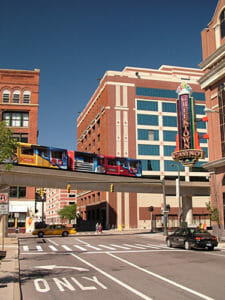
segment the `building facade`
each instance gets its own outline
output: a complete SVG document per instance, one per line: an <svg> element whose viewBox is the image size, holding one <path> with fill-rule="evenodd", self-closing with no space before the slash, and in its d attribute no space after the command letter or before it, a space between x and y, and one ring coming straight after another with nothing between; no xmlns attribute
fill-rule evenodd
<svg viewBox="0 0 225 300"><path fill-rule="evenodd" d="M176 179L178 175L178 165L171 159L171 153L175 150L177 129L177 118L176 103L177 95L176 91L182 80L186 82L192 87L192 95L196 102L196 109L197 117L201 118L205 115L204 111L205 105L205 96L197 80L204 74L201 70L192 68L185 68L173 66L161 66L158 70L128 67L121 72L111 71L106 72L94 94L77 120L77 147L78 151L97 153L108 155L142 159L143 175L154 179ZM163 195L151 194L117 193L85 191L78 198L78 210L82 218L93 224L97 221L101 222L104 227L145 228L150 228L150 214L148 207L154 206L153 216L154 226L158 228L162 227L162 213ZM201 166L208 161L208 149L207 140L201 139L200 145L206 154L206 158L198 162L193 168L181 167L179 179L187 181L208 181L208 172ZM209 226L209 218L205 203L209 201L209 197L193 197L193 216L196 223L207 221ZM178 205L175 193L167 196L167 202L171 207L169 215L169 226L176 227L178 223ZM197 127L200 135L207 133L206 123L199 121Z"/></svg>
<svg viewBox="0 0 225 300"><path fill-rule="evenodd" d="M52 189L45 189L45 195L46 199L45 208L45 220L47 224L67 223L69 223L69 221L65 219L60 219L62 218L58 215L58 211L67 205L71 205L75 203L76 203L76 198L77 196L76 191L72 191L68 194L67 190L61 189L54 189L50 188Z"/></svg>
<svg viewBox="0 0 225 300"><path fill-rule="evenodd" d="M208 116L209 151L209 163L204 166L208 169L210 173L211 191L212 207L218 209L219 213L219 221L223 230L225 225L225 156L225 77L225 0L219 0L212 19L206 28L201 32L203 60L199 66L203 70L204 74L199 81L201 88L205 91L207 112Z"/></svg>
<svg viewBox="0 0 225 300"><path fill-rule="evenodd" d="M39 82L40 70L36 69L32 71L22 70L6 70L0 69L0 120L5 121L8 127L13 131L13 135L18 141L36 144L37 143L38 129L38 114ZM22 187L14 186L10 187L9 196L9 228L19 227L24 228L26 216L35 214L34 210L35 188L31 187Z"/></svg>

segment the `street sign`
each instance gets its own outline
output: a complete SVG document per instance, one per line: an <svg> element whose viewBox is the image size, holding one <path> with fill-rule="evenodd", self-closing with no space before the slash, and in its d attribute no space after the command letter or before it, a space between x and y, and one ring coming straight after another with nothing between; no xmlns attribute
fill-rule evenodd
<svg viewBox="0 0 225 300"><path fill-rule="evenodd" d="M7 204L8 202L8 193L0 193L0 204Z"/></svg>
<svg viewBox="0 0 225 300"><path fill-rule="evenodd" d="M0 204L0 215L8 214L8 204Z"/></svg>

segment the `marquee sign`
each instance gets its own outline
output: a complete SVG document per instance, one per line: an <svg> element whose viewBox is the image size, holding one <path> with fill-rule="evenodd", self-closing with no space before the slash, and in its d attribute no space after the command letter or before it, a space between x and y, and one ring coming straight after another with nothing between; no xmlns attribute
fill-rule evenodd
<svg viewBox="0 0 225 300"><path fill-rule="evenodd" d="M195 105L193 97L191 97L191 87L186 83L182 82L180 86L178 87L177 91L178 95L177 104L177 114L178 134L176 138L176 147L175 152L172 153L172 158L176 161L180 161L184 165L191 166L194 164L200 159L204 158L205 153L201 148L199 144L199 137L196 131L195 110Z"/></svg>

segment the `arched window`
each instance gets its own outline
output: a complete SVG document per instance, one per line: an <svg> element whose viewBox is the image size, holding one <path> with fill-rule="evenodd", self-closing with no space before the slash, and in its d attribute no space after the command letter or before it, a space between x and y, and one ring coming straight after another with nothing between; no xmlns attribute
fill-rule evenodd
<svg viewBox="0 0 225 300"><path fill-rule="evenodd" d="M5 103L9 103L10 99L10 91L8 90L4 90L2 96L2 102Z"/></svg>
<svg viewBox="0 0 225 300"><path fill-rule="evenodd" d="M224 36L225 38L225 9L224 9L221 14L220 17L220 22L221 36L221 40Z"/></svg>
<svg viewBox="0 0 225 300"><path fill-rule="evenodd" d="M30 99L31 93L30 91L24 91L23 94L23 103L27 104L30 103Z"/></svg>
<svg viewBox="0 0 225 300"><path fill-rule="evenodd" d="M19 90L15 90L13 93L13 103L19 103L20 101L20 91Z"/></svg>

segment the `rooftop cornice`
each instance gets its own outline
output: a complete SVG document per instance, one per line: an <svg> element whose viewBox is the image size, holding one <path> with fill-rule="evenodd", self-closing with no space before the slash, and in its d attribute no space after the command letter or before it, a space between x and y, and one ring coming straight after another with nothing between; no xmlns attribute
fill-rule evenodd
<svg viewBox="0 0 225 300"><path fill-rule="evenodd" d="M225 44L224 44L220 47L209 56L203 61L199 64L199 67L204 70L208 68L212 67L213 63L214 64L224 56L225 56Z"/></svg>
<svg viewBox="0 0 225 300"><path fill-rule="evenodd" d="M202 165L202 167L208 170L208 171L212 171L216 169L217 168L224 166L225 166L225 157L222 158L217 160L211 161L207 163Z"/></svg>
<svg viewBox="0 0 225 300"><path fill-rule="evenodd" d="M225 76L225 59L223 59L209 71L198 80L199 84L200 84L202 89L208 88L207 87L212 85L219 80Z"/></svg>

